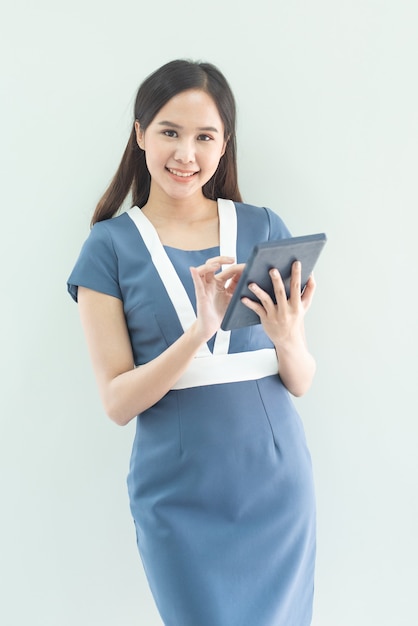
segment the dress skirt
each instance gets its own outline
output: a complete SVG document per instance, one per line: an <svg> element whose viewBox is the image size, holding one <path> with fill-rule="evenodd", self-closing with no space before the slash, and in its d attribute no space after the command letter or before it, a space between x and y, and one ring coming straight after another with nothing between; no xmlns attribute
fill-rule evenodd
<svg viewBox="0 0 418 626"><path fill-rule="evenodd" d="M128 483L132 513L135 521L139 550L151 589L165 626L307 626L311 623L315 550L315 507L311 463L300 418L278 376L270 376L259 380L170 391L160 403L138 419Z"/></svg>

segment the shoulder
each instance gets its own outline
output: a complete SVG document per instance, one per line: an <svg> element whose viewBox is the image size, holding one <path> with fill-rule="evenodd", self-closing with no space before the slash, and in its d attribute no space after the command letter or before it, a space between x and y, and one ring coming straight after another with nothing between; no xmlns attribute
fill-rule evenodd
<svg viewBox="0 0 418 626"><path fill-rule="evenodd" d="M119 236L124 235L129 230L131 221L125 212L118 216L95 223L90 232L90 238L96 240L109 241L117 240Z"/></svg>
<svg viewBox="0 0 418 626"><path fill-rule="evenodd" d="M237 213L238 223L243 223L244 228L254 228L258 236L260 229L265 236L258 240L266 239L264 240L285 238L291 236L289 230L280 216L270 208L246 203L234 202Z"/></svg>
<svg viewBox="0 0 418 626"><path fill-rule="evenodd" d="M83 247L94 252L101 253L105 253L116 258L123 256L125 250L132 245L135 246L138 235L137 230L126 212L115 217L95 223L91 229Z"/></svg>

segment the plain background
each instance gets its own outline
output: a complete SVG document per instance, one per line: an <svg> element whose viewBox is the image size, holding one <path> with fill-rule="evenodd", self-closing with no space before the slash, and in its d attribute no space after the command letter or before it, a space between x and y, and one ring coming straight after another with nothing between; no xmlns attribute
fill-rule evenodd
<svg viewBox="0 0 418 626"><path fill-rule="evenodd" d="M99 401L75 305L66 293L66 280L89 229L91 211L117 167L130 130L133 98L141 80L164 62L180 57L207 60L219 65L228 78L237 98L240 183L246 201L276 209L296 236L324 230L330 239L315 272L319 288L307 321L310 344L319 364L313 389L297 403L304 422L314 464L318 503L318 551L314 626L409 626L418 622L416 595L418 549L417 354L416 233L418 144L417 34L418 12L416 0L343 0L186 3L80 0L70 2L16 0L2 5L1 34L1 295L0 570L0 622L6 626L158 626L159 622L137 552L125 485L134 425L121 429L106 419Z"/></svg>

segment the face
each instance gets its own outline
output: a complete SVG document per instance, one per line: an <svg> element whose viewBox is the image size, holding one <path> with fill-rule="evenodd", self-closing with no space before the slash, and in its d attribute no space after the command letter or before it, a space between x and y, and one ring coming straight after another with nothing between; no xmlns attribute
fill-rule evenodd
<svg viewBox="0 0 418 626"><path fill-rule="evenodd" d="M188 90L173 97L157 114L144 132L140 126L140 121L135 123L138 146L145 151L146 163L151 176L151 195L161 193L172 199L184 199L202 193L202 187L214 174L225 151L224 126L214 101L206 92L199 90Z"/></svg>

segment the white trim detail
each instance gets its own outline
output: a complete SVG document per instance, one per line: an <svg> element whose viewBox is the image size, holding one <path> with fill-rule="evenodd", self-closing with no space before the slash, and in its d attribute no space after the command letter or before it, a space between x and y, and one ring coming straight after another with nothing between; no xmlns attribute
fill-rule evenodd
<svg viewBox="0 0 418 626"><path fill-rule="evenodd" d="M237 217L234 203L230 200L218 199L219 228L220 244L220 255L233 257L236 263L237 257L236 247L237 237ZM220 328L216 335L213 351L213 355L227 354L229 349L230 337L230 331L225 331Z"/></svg>
<svg viewBox="0 0 418 626"><path fill-rule="evenodd" d="M271 348L267 348L249 352L244 352L220 355L211 355L211 358L201 359L194 359L189 367L172 388L176 390L200 386L256 380L264 377L278 374L278 362L275 349Z"/></svg>

